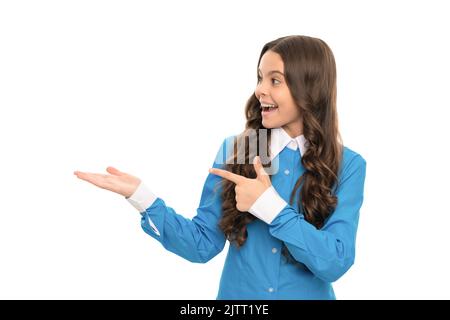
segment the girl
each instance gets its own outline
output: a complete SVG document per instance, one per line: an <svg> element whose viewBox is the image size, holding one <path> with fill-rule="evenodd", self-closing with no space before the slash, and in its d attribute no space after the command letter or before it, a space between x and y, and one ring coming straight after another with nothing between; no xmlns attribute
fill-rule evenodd
<svg viewBox="0 0 450 320"><path fill-rule="evenodd" d="M332 283L341 277L354 263L356 235L360 208L362 204L366 165L364 158L342 144L339 132L336 105L336 69L333 53L325 42L316 38L304 36L286 36L267 43L262 50L258 61L256 89L247 102L245 110L247 121L244 131L235 137L231 136L224 140L205 182L196 216L191 220L179 215L160 198L153 194L139 178L110 167L106 169L109 175L75 171L76 176L99 187L121 194L142 214L141 224L144 231L159 242L168 250L192 262L205 263L222 251L227 239L230 243L220 283L217 299L335 299ZM251 142L257 143L257 157L252 149Z"/></svg>

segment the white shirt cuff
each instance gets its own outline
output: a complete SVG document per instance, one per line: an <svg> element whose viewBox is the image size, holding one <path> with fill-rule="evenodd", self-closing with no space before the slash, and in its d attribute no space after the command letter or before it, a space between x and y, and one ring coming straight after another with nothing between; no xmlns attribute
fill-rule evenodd
<svg viewBox="0 0 450 320"><path fill-rule="evenodd" d="M146 209L150 207L157 198L157 196L150 191L145 184L141 181L138 187L132 195L128 198L126 198L128 202L134 206L142 215L145 213ZM148 221L153 231L160 237L160 233L159 231L151 219L148 216Z"/></svg>
<svg viewBox="0 0 450 320"><path fill-rule="evenodd" d="M249 210L249 212L269 225L274 219L281 211L287 204L287 203L276 191L272 185L258 198Z"/></svg>
<svg viewBox="0 0 450 320"><path fill-rule="evenodd" d="M147 208L150 207L157 198L157 196L150 191L145 184L141 181L141 182L133 194L128 198L126 198L128 202L136 208L141 214L146 211Z"/></svg>

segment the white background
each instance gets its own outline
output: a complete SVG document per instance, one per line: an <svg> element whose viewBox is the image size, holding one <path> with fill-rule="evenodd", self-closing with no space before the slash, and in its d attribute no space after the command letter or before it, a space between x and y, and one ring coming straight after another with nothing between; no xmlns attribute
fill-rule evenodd
<svg viewBox="0 0 450 320"><path fill-rule="evenodd" d="M204 180L224 137L239 133L244 127L244 106L256 83L256 64L262 45L284 35L299 34L318 37L326 41L334 52L338 71L338 107L341 131L345 145L361 154L367 161L365 200L361 212L355 265L334 285L338 299L448 299L450 282L448 184L448 127L450 56L448 10L446 1L228 1L77 1L0 1L0 299L215 299L227 248L207 264L193 264L167 251L140 228L140 214L122 197L75 178L73 170L103 172L110 165L138 176L179 213L187 217L195 216Z"/></svg>

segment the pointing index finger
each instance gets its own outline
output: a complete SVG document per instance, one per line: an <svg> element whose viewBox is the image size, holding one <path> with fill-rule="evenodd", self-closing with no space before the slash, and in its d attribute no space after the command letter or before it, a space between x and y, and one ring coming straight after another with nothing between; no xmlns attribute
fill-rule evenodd
<svg viewBox="0 0 450 320"><path fill-rule="evenodd" d="M226 170L214 168L210 168L209 171L212 174L214 174L233 182L233 183L237 184L241 182L246 178L237 174L235 174Z"/></svg>

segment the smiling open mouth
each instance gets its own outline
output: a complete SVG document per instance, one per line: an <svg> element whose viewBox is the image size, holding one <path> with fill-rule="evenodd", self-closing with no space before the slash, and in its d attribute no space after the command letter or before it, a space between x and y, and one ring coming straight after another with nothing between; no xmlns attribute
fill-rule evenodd
<svg viewBox="0 0 450 320"><path fill-rule="evenodd" d="M278 106L275 105L261 104L261 110L263 115L269 114L272 113L278 109Z"/></svg>

